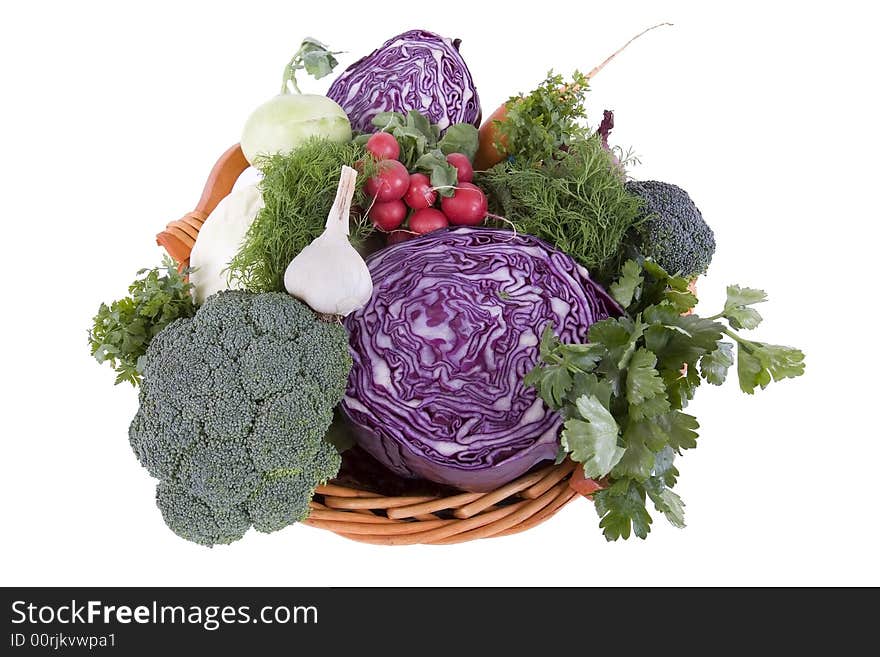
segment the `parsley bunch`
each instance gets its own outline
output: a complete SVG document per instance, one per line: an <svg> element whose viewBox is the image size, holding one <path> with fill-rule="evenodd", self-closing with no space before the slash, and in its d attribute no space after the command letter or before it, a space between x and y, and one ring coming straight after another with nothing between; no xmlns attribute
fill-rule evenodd
<svg viewBox="0 0 880 657"><path fill-rule="evenodd" d="M117 373L116 384L126 381L136 386L140 383L143 359L150 341L163 328L178 318L194 316L195 308L191 294L192 285L185 279L191 270L187 268L179 272L175 262L165 255L161 267L138 270L138 278L128 288L129 296L112 302L109 306L103 302L93 320L93 326L89 333L89 342L92 356L100 363L109 362Z"/></svg>
<svg viewBox="0 0 880 657"><path fill-rule="evenodd" d="M563 344L555 337L551 324L544 328L540 347L542 363L526 375L525 383L535 387L548 406L561 411L566 419L561 438L562 454L583 465L585 476L595 479L607 478L607 486L593 495L606 540L627 539L631 533L645 539L653 522L646 506L647 498L676 527L684 526L683 502L672 489L679 475L673 460L684 450L696 447L698 420L683 410L702 381L721 386L734 362L734 343L740 389L749 394L775 380L800 376L804 370L804 355L799 349L753 341L742 337L736 330L757 328L762 318L753 305L767 300L764 291L732 285L727 288L727 300L721 313L705 318L686 313L698 302L686 279L673 276L651 261L626 261L620 278L611 287L612 296L627 310L623 316L599 321L590 328L587 344Z"/></svg>
<svg viewBox="0 0 880 657"><path fill-rule="evenodd" d="M571 82L566 82L563 77L550 71L544 81L529 94L513 96L505 104L506 118L498 123L498 142L495 147L516 159L523 159L529 162L549 161L560 157L565 148L574 141L584 138L590 133L585 123L586 113L584 102L588 88L588 77L575 70Z"/></svg>

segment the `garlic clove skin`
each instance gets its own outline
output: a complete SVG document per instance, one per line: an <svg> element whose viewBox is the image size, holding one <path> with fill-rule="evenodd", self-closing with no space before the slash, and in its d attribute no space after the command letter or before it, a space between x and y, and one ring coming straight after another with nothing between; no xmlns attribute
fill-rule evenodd
<svg viewBox="0 0 880 657"><path fill-rule="evenodd" d="M363 307L372 296L373 286L370 273L365 262L345 237L340 238L325 232L301 251L289 264L284 274L284 284L287 292L305 303L318 313L345 316Z"/></svg>
<svg viewBox="0 0 880 657"><path fill-rule="evenodd" d="M372 295L373 287L371 275L365 262L348 240L350 207L355 190L357 170L343 165L335 200L328 217L324 232L306 247L293 259L285 270L284 283L287 292L307 304L315 311L322 314L333 314L345 316L365 305Z"/></svg>

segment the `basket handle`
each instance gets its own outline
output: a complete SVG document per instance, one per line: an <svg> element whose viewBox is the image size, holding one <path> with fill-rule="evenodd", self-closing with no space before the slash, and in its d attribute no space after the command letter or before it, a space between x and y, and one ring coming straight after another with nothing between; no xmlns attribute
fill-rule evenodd
<svg viewBox="0 0 880 657"><path fill-rule="evenodd" d="M199 231L204 222L220 201L229 194L239 176L249 165L238 143L224 152L216 162L207 179L201 196L194 210L184 215L181 219L170 222L165 230L156 235L156 242L166 250L170 256L176 260L181 268L188 266L190 254Z"/></svg>

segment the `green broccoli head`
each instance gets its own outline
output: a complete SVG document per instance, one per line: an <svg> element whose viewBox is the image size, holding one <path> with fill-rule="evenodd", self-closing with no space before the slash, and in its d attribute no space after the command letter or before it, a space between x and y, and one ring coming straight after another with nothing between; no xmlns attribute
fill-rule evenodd
<svg viewBox="0 0 880 657"><path fill-rule="evenodd" d="M711 262L715 249L715 241L712 229L707 225L698 209L686 191L672 184L656 181L629 181L626 185L628 191L643 201L641 220L633 235L633 241L643 256L651 258L669 272L692 278L705 273Z"/></svg>
<svg viewBox="0 0 880 657"><path fill-rule="evenodd" d="M225 544L240 539L250 526L265 532L275 531L307 517L315 487L336 475L342 462L335 448L324 439L332 420L333 410L343 396L351 364L347 335L342 325L320 321L308 307L286 294L227 291L211 296L192 318L176 320L155 336L146 352L139 409L129 428L130 443L141 464L158 480L157 504L167 525L181 537L204 545Z"/></svg>

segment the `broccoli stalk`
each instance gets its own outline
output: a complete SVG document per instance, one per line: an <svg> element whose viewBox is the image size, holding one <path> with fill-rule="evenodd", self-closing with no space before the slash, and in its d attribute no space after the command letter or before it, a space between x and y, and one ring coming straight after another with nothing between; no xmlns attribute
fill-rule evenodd
<svg viewBox="0 0 880 657"><path fill-rule="evenodd" d="M709 266L715 250L714 232L705 222L700 212L686 191L672 184L656 181L630 181L626 183L627 191L643 200L641 216L630 236L630 240L642 255L653 260L667 271L691 279L705 273Z"/></svg>
<svg viewBox="0 0 880 657"><path fill-rule="evenodd" d="M276 531L306 518L315 488L336 475L342 462L336 449L324 439L332 419L333 409L342 398L351 366L346 330L339 324L320 321L308 307L284 293L255 294L241 291L223 291L209 298L193 317L175 321L156 335L147 350L138 410L130 426L129 439L136 456L151 475L159 479L156 500L167 526L183 538L208 546L238 541L251 526L262 532Z"/></svg>

